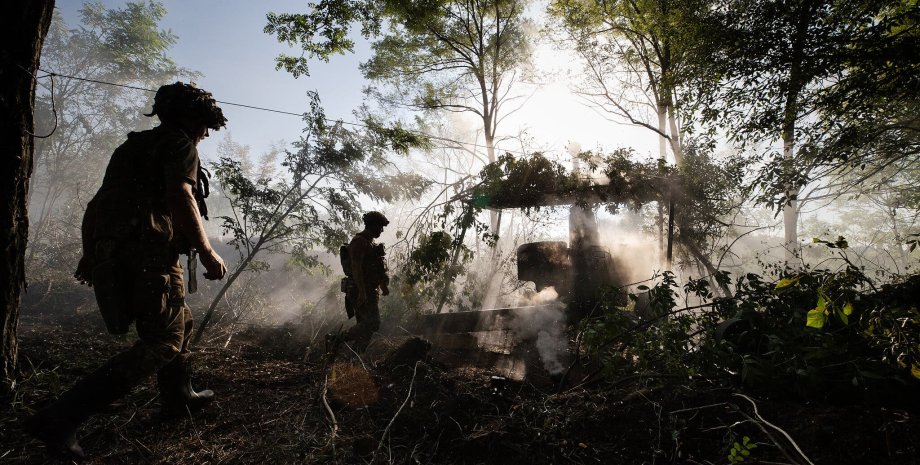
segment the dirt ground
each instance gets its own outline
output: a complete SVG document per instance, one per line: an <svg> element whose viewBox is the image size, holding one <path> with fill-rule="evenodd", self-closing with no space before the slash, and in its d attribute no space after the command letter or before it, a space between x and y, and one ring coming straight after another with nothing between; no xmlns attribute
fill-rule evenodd
<svg viewBox="0 0 920 465"><path fill-rule="evenodd" d="M563 389L532 360L525 360L529 373L518 381L504 375L475 354L429 346L424 340L378 336L361 358L342 347L331 364L323 347L310 346L294 326L251 329L235 337L225 349L222 342L198 347L196 386L214 389L219 400L194 416L164 421L158 415L157 391L152 379L84 426L80 436L90 464L153 463L188 464L276 463L333 464L397 463L402 464L733 464L732 450L747 463L784 464L920 464L920 413L866 405L838 406L763 399L698 380L650 379L629 376L577 386L581 375L568 377ZM130 344L130 340L109 337L94 314L61 317L25 316L20 331L24 377L13 397L5 398L0 418L0 463L49 463L40 445L23 435L20 422L105 359Z"/></svg>

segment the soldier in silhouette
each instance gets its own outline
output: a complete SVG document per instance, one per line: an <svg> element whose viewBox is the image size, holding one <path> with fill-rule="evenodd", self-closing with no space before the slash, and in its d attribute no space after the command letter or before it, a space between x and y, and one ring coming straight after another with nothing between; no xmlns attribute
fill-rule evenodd
<svg viewBox="0 0 920 465"><path fill-rule="evenodd" d="M115 150L107 167L102 185L87 207L82 224L84 253L74 277L94 287L97 302L108 330L114 334L124 334L134 322L139 340L129 349L113 357L61 395L59 399L26 421L25 430L43 442L50 453L65 460L80 460L85 455L76 438L78 427L91 416L126 394L136 385L156 373L164 414L196 410L214 399L213 391L194 391L189 380L188 341L194 321L184 299L183 272L178 255L197 251L206 270L205 278L219 280L227 273L223 261L209 244L201 219L206 210L203 200L207 192L207 181L201 170L196 145L207 136L209 129L219 130L227 121L210 93L189 84L178 82L161 87L156 94L152 112L146 116L157 116L162 124L151 130L130 133L124 143Z"/></svg>

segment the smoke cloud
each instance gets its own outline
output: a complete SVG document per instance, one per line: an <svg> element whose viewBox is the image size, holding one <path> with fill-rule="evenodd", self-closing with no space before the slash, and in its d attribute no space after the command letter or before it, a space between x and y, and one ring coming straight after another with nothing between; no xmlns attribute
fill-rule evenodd
<svg viewBox="0 0 920 465"><path fill-rule="evenodd" d="M557 300L558 295L554 287L548 287L539 292L534 292L528 296L523 296L519 302L522 306L538 306L539 310L530 314L525 318L515 319L512 323L512 331L520 341L533 341L545 370L553 375L560 374L565 368L564 360L568 353L568 340L565 333L565 304Z"/></svg>

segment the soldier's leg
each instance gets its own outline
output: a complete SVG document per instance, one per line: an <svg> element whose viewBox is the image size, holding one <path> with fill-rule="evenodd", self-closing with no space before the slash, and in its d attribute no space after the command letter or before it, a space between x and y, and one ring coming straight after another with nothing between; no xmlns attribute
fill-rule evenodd
<svg viewBox="0 0 920 465"><path fill-rule="evenodd" d="M355 314L357 322L346 334L346 339L353 341L355 346L356 351L362 352L367 346L374 332L378 330L380 325L379 306L379 297L378 292L374 291L368 293L368 300L362 305L357 308Z"/></svg>
<svg viewBox="0 0 920 465"><path fill-rule="evenodd" d="M131 348L113 357L92 373L79 381L50 406L39 412L27 421L26 430L44 442L52 454L67 459L79 459L83 457L83 452L76 440L75 434L79 426L91 416L127 393L136 385L150 376L178 355L183 343L185 321L183 312L167 307L167 299L169 278L167 273L138 273L132 280L134 285L132 302L136 313L136 322L139 339Z"/></svg>
<svg viewBox="0 0 920 465"><path fill-rule="evenodd" d="M170 294L167 304L180 306L183 314L182 341L179 354L157 372L158 387L160 391L164 416L170 416L186 413L186 409L196 411L214 399L214 393L210 390L195 391L191 383L191 368L190 361L191 353L188 346L194 323L190 310L184 302L185 295L181 269L171 273Z"/></svg>

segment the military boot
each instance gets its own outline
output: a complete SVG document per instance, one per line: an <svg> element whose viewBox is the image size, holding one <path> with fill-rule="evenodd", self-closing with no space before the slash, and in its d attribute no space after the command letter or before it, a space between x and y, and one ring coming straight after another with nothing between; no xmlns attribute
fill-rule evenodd
<svg viewBox="0 0 920 465"><path fill-rule="evenodd" d="M192 386L190 375L190 366L187 354L180 354L156 374L162 402L162 413L164 418L170 418L183 415L187 412L196 412L214 400L214 391L208 390L196 391Z"/></svg>
<svg viewBox="0 0 920 465"><path fill-rule="evenodd" d="M43 442L48 453L56 458L66 461L81 461L84 457L84 451L78 442L76 434L79 428L90 416L99 412L114 401L122 397L129 392L133 384L109 362L78 382L55 402L26 420L24 424L25 432Z"/></svg>

